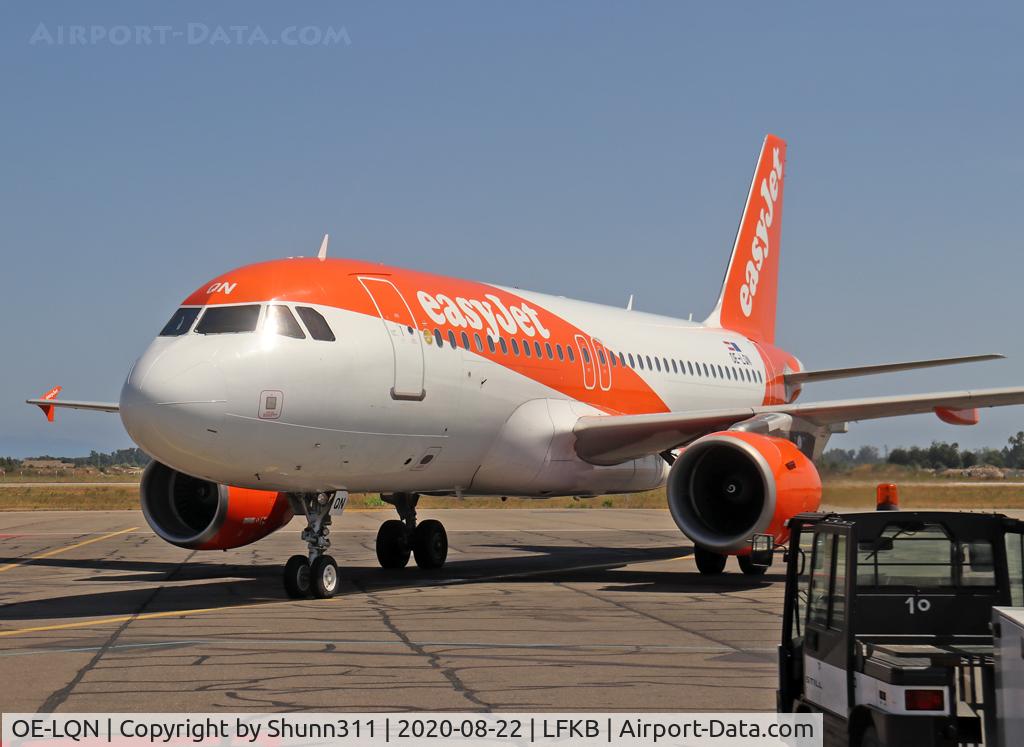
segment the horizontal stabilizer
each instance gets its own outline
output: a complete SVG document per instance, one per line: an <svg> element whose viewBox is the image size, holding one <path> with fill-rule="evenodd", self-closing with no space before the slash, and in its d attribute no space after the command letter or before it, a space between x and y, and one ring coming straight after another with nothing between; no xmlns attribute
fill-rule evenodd
<svg viewBox="0 0 1024 747"><path fill-rule="evenodd" d="M52 397L46 397L26 400L27 404L39 406L43 411L49 421L53 422L54 408L60 407L63 408L111 412L119 412L119 403L63 400L55 399L55 393Z"/></svg>
<svg viewBox="0 0 1024 747"><path fill-rule="evenodd" d="M807 383L910 370L993 360L1005 358L1000 354L976 355L933 359L840 368L793 372L784 374L784 380L787 387L793 387Z"/></svg>

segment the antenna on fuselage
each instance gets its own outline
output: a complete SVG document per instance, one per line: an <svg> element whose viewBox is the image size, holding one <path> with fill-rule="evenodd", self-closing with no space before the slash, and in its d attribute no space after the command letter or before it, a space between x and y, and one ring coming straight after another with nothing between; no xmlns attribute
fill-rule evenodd
<svg viewBox="0 0 1024 747"><path fill-rule="evenodd" d="M626 307L626 310L632 310L633 308L634 299L634 295L630 294Z"/></svg>
<svg viewBox="0 0 1024 747"><path fill-rule="evenodd" d="M317 257L322 261L326 259L329 239L329 234L324 235Z"/></svg>

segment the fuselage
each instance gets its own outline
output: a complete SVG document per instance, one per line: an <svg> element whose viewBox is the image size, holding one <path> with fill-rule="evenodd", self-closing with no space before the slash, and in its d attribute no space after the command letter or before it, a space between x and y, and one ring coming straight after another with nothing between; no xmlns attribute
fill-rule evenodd
<svg viewBox="0 0 1024 747"><path fill-rule="evenodd" d="M231 485L294 492L330 490L474 494L564 495L644 490L663 484L668 468L658 455L601 468L578 459L573 449L573 425L580 416L704 410L785 402L781 373L799 369L799 362L787 353L734 332L689 321L353 260L292 258L251 265L220 275L193 293L131 369L121 394L121 417L131 437L154 458L187 474Z"/></svg>

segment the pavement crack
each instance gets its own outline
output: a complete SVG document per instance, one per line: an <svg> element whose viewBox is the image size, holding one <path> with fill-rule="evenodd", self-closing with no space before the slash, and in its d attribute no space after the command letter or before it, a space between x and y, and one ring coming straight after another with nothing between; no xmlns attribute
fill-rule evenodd
<svg viewBox="0 0 1024 747"><path fill-rule="evenodd" d="M739 652L738 648L730 643L716 638L706 633L691 629L681 624L646 611L617 601L563 582L558 581L555 585L616 607L632 614L641 616L676 629L680 631L712 642L727 649L731 652Z"/></svg>
<svg viewBox="0 0 1024 747"><path fill-rule="evenodd" d="M489 712L493 710L492 706L478 697L475 692L464 683L454 668L445 666L441 663L439 654L429 652L421 645L412 640L409 636L396 625L383 602L379 599L375 593L367 591L359 582L354 581L353 585L365 594L367 599L372 607L379 615L385 626L407 646L418 655L426 659L430 667L434 669L447 679L455 691L485 712Z"/></svg>
<svg viewBox="0 0 1024 747"><path fill-rule="evenodd" d="M110 648L114 646L122 634L137 617L144 612L163 589L162 585L157 587L145 598L128 619L118 626L104 642L90 659L65 686L51 693L39 708L39 713L53 713L63 704L88 673L93 670ZM165 581L170 581L195 554L194 550L167 574Z"/></svg>

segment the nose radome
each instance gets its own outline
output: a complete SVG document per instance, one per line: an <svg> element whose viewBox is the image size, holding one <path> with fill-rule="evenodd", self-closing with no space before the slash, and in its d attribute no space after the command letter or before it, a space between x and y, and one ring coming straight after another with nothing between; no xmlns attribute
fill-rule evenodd
<svg viewBox="0 0 1024 747"><path fill-rule="evenodd" d="M215 456L216 438L220 430L226 404L226 386L223 374L212 359L196 346L176 344L158 340L135 364L122 389L120 401L120 413L123 424L133 440L148 453L168 465L193 474L202 471L205 463Z"/></svg>

